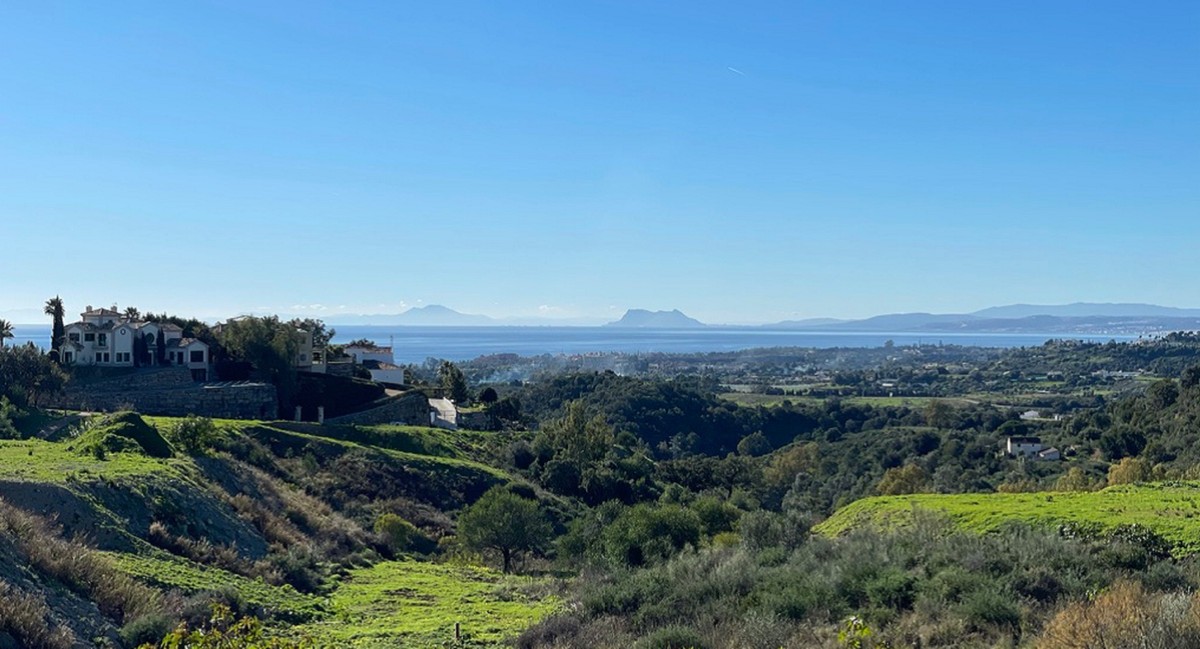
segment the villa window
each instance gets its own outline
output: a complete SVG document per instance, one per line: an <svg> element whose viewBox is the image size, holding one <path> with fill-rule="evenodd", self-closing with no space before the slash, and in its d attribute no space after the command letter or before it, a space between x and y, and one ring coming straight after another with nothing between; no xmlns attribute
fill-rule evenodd
<svg viewBox="0 0 1200 649"><path fill-rule="evenodd" d="M200 350L196 351L190 351L190 363L204 363L204 351Z"/></svg>
<svg viewBox="0 0 1200 649"><path fill-rule="evenodd" d="M107 334L102 333L98 335L98 346L107 346Z"/></svg>
<svg viewBox="0 0 1200 649"><path fill-rule="evenodd" d="M87 342L94 342L95 340L95 334L93 333L85 333L84 336L84 341Z"/></svg>
<svg viewBox="0 0 1200 649"><path fill-rule="evenodd" d="M78 343L80 339L79 333L75 332L68 334L68 340L74 343Z"/></svg>

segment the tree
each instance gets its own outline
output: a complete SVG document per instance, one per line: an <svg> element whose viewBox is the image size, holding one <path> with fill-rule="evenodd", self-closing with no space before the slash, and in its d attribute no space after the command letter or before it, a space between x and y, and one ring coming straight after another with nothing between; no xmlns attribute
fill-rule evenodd
<svg viewBox="0 0 1200 649"><path fill-rule="evenodd" d="M157 365L163 365L166 357L165 340L165 336L162 328L158 327L156 338L155 360Z"/></svg>
<svg viewBox="0 0 1200 649"><path fill-rule="evenodd" d="M290 326L296 329L300 329L310 333L312 340L312 344L314 348L320 348L328 346L329 342L336 334L336 330L331 328L327 328L324 322L318 319L310 318L295 318L286 323Z"/></svg>
<svg viewBox="0 0 1200 649"><path fill-rule="evenodd" d="M930 477L927 471L917 464L909 464L902 467L888 469L876 488L880 495L895 495L919 493L928 489Z"/></svg>
<svg viewBox="0 0 1200 649"><path fill-rule="evenodd" d="M131 306L127 306L124 311L124 318L132 322L137 321L142 317L140 311L137 307Z"/></svg>
<svg viewBox="0 0 1200 649"><path fill-rule="evenodd" d="M14 338L14 334L13 325L7 320L0 319L0 348L3 348L5 339Z"/></svg>
<svg viewBox="0 0 1200 649"><path fill-rule="evenodd" d="M603 547L603 554L616 565L639 566L667 559L688 546L698 547L702 526L701 519L693 510L677 505L652 505L643 503L622 511L615 521L604 529L600 541Z"/></svg>
<svg viewBox="0 0 1200 649"><path fill-rule="evenodd" d="M460 517L458 524L458 534L466 546L477 551L494 550L501 554L504 573L510 573L512 559L525 552L539 550L548 541L552 531L549 523L539 509L537 503L512 493L508 488L497 486L485 493L478 501L467 508Z"/></svg>
<svg viewBox="0 0 1200 649"><path fill-rule="evenodd" d="M488 386L481 391L478 396L478 401L483 404L490 405L498 401L498 394L494 388L490 386Z"/></svg>
<svg viewBox="0 0 1200 649"><path fill-rule="evenodd" d="M772 448L770 443L764 434L759 430L741 439L737 446L738 454L755 457L765 455L771 452Z"/></svg>
<svg viewBox="0 0 1200 649"><path fill-rule="evenodd" d="M65 337L65 327L64 323L65 309L62 299L57 294L54 298L50 298L46 303L44 307L44 313L52 318L52 332L50 349L54 350L59 348Z"/></svg>
<svg viewBox="0 0 1200 649"><path fill-rule="evenodd" d="M1153 476L1153 471L1149 461L1133 457L1125 457L1118 463L1110 466L1108 472L1108 485L1131 484L1150 481Z"/></svg>
<svg viewBox="0 0 1200 649"><path fill-rule="evenodd" d="M360 338L351 341L344 346L351 347L374 348L375 344L374 342L365 338Z"/></svg>
<svg viewBox="0 0 1200 649"><path fill-rule="evenodd" d="M468 402L470 397L465 377L461 370L453 363L449 361L443 361L439 367L438 373L441 386L447 397L457 404L464 404Z"/></svg>
<svg viewBox="0 0 1200 649"><path fill-rule="evenodd" d="M298 381L295 362L300 346L294 322L284 323L274 316L264 317L245 317L229 322L222 330L220 342L230 360L250 363L258 377L276 386L281 416L290 408L297 390Z"/></svg>
<svg viewBox="0 0 1200 649"><path fill-rule="evenodd" d="M1055 484L1055 491L1090 491L1103 486L1102 481L1092 479L1079 467L1071 467L1066 473L1059 477Z"/></svg>
<svg viewBox="0 0 1200 649"><path fill-rule="evenodd" d="M61 391L68 378L62 369L32 343L0 349L0 396L7 396L18 406L37 405L41 397Z"/></svg>

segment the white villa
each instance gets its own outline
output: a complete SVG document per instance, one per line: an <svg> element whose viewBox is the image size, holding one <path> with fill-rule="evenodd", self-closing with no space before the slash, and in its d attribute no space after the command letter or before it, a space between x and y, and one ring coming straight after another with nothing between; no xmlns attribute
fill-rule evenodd
<svg viewBox="0 0 1200 649"><path fill-rule="evenodd" d="M368 347L362 346L348 346L344 348L344 353L352 358L355 363L360 364L364 364L369 361L373 361L383 364L394 364L394 359L392 347L388 346L387 347L373 346Z"/></svg>
<svg viewBox="0 0 1200 649"><path fill-rule="evenodd" d="M69 365L91 365L111 367L131 367L156 364L159 357L158 340L161 331L163 342L162 358L165 364L187 367L197 381L207 380L211 361L209 346L198 339L184 338L181 328L169 323L144 322L131 320L116 310L104 308L95 309L89 305L78 322L65 326L66 339L61 346L62 362Z"/></svg>
<svg viewBox="0 0 1200 649"><path fill-rule="evenodd" d="M1004 453L1010 457L1025 458L1040 461L1056 461L1061 460L1061 453L1057 448L1044 446L1040 438L1032 436L1010 436L1006 440Z"/></svg>

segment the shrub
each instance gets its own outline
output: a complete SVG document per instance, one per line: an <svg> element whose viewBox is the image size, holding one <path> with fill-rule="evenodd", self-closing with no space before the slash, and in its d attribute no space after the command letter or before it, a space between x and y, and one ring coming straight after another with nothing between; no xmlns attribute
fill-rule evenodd
<svg viewBox="0 0 1200 649"><path fill-rule="evenodd" d="M866 594L869 601L875 606L899 610L911 608L915 595L915 580L912 576L893 568L877 576L865 585Z"/></svg>
<svg viewBox="0 0 1200 649"><path fill-rule="evenodd" d="M1196 596L1176 595L1152 595L1136 582L1121 581L1090 601L1073 603L1064 608L1048 622L1036 645L1037 649L1073 649L1079 647L1148 647L1158 649L1183 649L1200 645L1200 603Z"/></svg>
<svg viewBox="0 0 1200 649"><path fill-rule="evenodd" d="M989 627L997 627L1013 629L1019 628L1021 619L1021 612L1011 595L1007 595L996 589L985 589L975 591L965 597L963 602L960 606L960 612L971 626L979 630L983 630Z"/></svg>
<svg viewBox="0 0 1200 649"><path fill-rule="evenodd" d="M139 647L145 644L155 645L175 628L174 622L168 617L159 613L152 613L136 618L122 627L120 631L120 637L127 646Z"/></svg>
<svg viewBox="0 0 1200 649"><path fill-rule="evenodd" d="M377 518L374 525L374 531L382 537L384 541L393 552L404 552L410 549L413 543L420 535L420 531L411 523L392 513L385 513Z"/></svg>
<svg viewBox="0 0 1200 649"><path fill-rule="evenodd" d="M638 642L637 649L706 649L703 639L698 632L688 627L673 625L656 630Z"/></svg>
<svg viewBox="0 0 1200 649"><path fill-rule="evenodd" d="M215 444L217 437L216 428L211 419L193 415L189 415L172 427L171 434L173 441L187 452L194 454L200 454L204 453Z"/></svg>
<svg viewBox="0 0 1200 649"><path fill-rule="evenodd" d="M606 556L613 562L630 566L638 566L666 559L687 546L697 546L700 538L701 522L695 512L679 506L671 505L656 506L641 504L623 511L603 532L603 543Z"/></svg>

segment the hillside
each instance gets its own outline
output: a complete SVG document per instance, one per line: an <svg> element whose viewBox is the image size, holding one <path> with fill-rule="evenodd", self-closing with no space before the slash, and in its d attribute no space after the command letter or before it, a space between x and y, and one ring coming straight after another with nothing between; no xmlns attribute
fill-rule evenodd
<svg viewBox="0 0 1200 649"><path fill-rule="evenodd" d="M988 493L980 494L921 494L864 498L848 505L814 528L819 533L834 536L867 526L896 527L911 521L916 510L926 510L944 513L962 529L977 532L995 532L1010 523L1019 522L1051 527L1068 524L1109 529L1124 525L1141 525L1161 536L1170 543L1176 555L1189 555L1200 552L1200 482L1171 482L1148 484L1115 486L1093 492Z"/></svg>
<svg viewBox="0 0 1200 649"><path fill-rule="evenodd" d="M511 577L483 567L467 569L429 563L429 554L454 536L454 513L494 486L522 483L490 463L497 441L493 434L402 426L326 427L285 422L220 421L194 435L187 432L198 420L120 414L92 418L60 442L40 439L0 440L0 579L0 646L7 646L16 623L17 646L60 648L90 646L91 638L105 638L116 647L158 640L180 620L202 624L214 602L263 619L268 631L315 639L320 646L435 646L451 636L456 621L477 646L495 646L552 611L556 604L539 579ZM398 515L414 527L408 547L395 547L375 529L382 515ZM30 613L25 623L13 616Z"/></svg>

